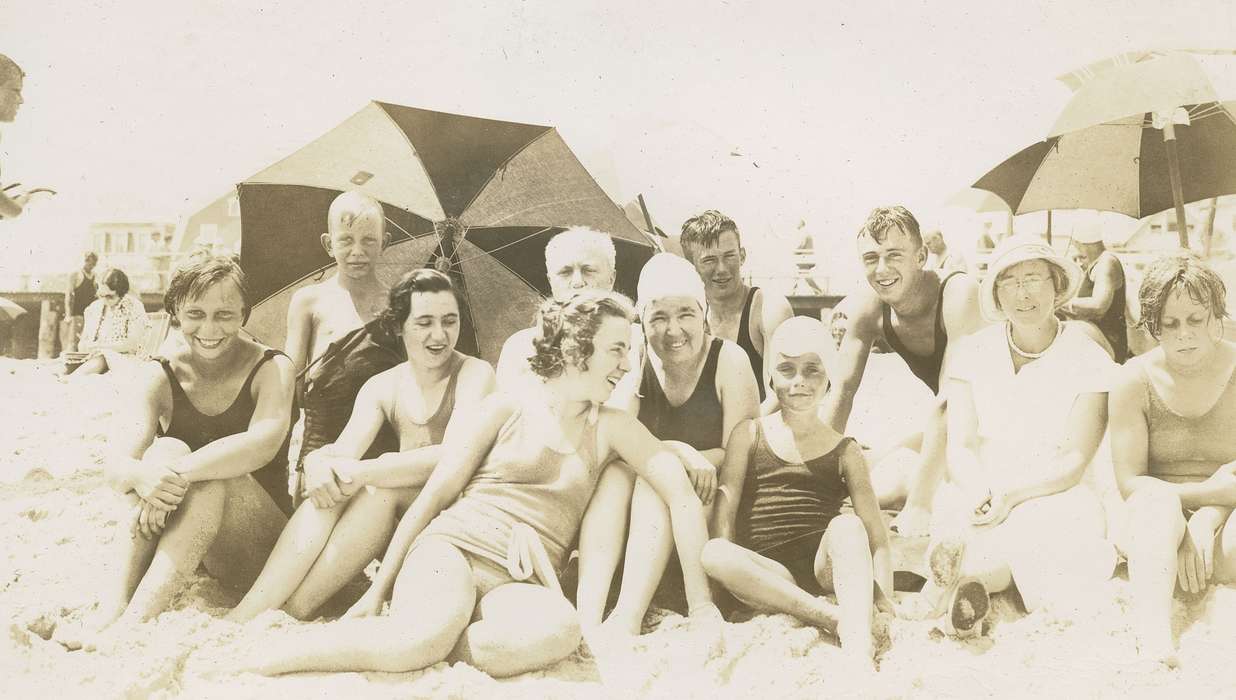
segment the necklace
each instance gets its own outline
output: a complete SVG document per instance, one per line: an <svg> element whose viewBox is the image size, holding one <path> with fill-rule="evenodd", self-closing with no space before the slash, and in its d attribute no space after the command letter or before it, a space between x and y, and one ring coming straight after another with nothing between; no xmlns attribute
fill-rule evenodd
<svg viewBox="0 0 1236 700"><path fill-rule="evenodd" d="M1007 341L1011 349L1019 356L1029 359L1037 359L1043 356L1063 331L1063 323L1057 321L1057 327L1056 332L1052 339L1042 351L1035 353L1025 351L1018 347L1013 337L1011 323L1006 323L1006 333Z"/></svg>

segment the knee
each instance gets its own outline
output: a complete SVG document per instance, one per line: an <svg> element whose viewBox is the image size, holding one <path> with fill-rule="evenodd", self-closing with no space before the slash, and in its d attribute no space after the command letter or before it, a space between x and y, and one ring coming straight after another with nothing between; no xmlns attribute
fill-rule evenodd
<svg viewBox="0 0 1236 700"><path fill-rule="evenodd" d="M735 545L726 539L715 538L708 541L702 549L700 560L705 572L709 576L716 578L729 568L729 564L732 559Z"/></svg>
<svg viewBox="0 0 1236 700"><path fill-rule="evenodd" d="M178 510L185 518L192 517L202 535L212 538L221 527L223 509L226 501L227 487L222 479L191 484Z"/></svg>
<svg viewBox="0 0 1236 700"><path fill-rule="evenodd" d="M826 530L829 549L832 551L834 547L849 548L861 543L864 547L868 546L867 535L864 524L860 518L851 513L839 515L831 520Z"/></svg>
<svg viewBox="0 0 1236 700"><path fill-rule="evenodd" d="M162 437L155 439L142 456L144 461L155 460L174 460L188 455L192 452L186 443L176 438Z"/></svg>
<svg viewBox="0 0 1236 700"><path fill-rule="evenodd" d="M1133 492L1126 501L1126 506L1129 512L1131 529L1138 530L1149 528L1158 530L1166 526L1170 526L1182 532L1185 526L1182 503L1178 495L1168 486L1153 485L1140 488Z"/></svg>

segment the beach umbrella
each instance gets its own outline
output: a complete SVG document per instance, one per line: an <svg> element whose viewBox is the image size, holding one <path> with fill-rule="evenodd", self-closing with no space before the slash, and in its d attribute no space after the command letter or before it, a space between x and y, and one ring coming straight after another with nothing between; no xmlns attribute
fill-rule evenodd
<svg viewBox="0 0 1236 700"><path fill-rule="evenodd" d="M28 312L25 308L15 302L0 296L0 320L5 321L13 321Z"/></svg>
<svg viewBox="0 0 1236 700"><path fill-rule="evenodd" d="M1182 248L1188 245L1183 205L1190 202L1236 192L1236 120L1232 119L1236 96L1236 57L1229 52L1178 51L1129 54L1085 67L1060 78L1076 91L1045 139L1019 151L979 179L973 186L1000 195L1014 214L1053 209L1090 209L1119 212L1137 219L1175 207Z"/></svg>
<svg viewBox="0 0 1236 700"><path fill-rule="evenodd" d="M599 187L554 128L444 113L374 101L320 138L238 185L241 220L241 259L256 303L247 328L264 342L280 348L285 340L286 309L293 291L329 276L335 264L317 240L325 230L328 205L342 190L358 189L382 202L392 240L379 267L379 277L391 284L409 269L430 265L452 274L466 303L459 349L495 362L506 337L530 324L540 300L549 294L543 250L550 237L570 226L583 225L609 234L615 241L619 291L633 292L640 269L655 249Z"/></svg>

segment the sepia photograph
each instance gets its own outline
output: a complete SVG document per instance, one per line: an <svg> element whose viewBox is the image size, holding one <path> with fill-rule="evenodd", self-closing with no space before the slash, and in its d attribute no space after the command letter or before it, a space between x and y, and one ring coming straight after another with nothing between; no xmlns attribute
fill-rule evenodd
<svg viewBox="0 0 1236 700"><path fill-rule="evenodd" d="M957 2L684 0L447 2L11 0L0 5L0 424L0 690L9 698L756 698L1225 697L1236 681L1236 329L1236 36L1236 4L1219 0L1117 0Z"/></svg>

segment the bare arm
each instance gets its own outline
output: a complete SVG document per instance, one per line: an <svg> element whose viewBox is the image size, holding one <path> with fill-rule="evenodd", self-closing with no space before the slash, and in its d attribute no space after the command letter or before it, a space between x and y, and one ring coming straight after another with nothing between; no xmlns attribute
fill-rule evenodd
<svg viewBox="0 0 1236 700"><path fill-rule="evenodd" d="M121 431L115 441L109 444L109 453L105 462L107 480L117 491L124 493L134 489L135 472L143 455L156 438L160 418L164 410L163 387L165 383L163 371L155 362L142 366L139 381L142 387L140 398L132 407L132 411L126 411L126 416L131 417L130 430Z"/></svg>
<svg viewBox="0 0 1236 700"><path fill-rule="evenodd" d="M76 288L81 282L82 276L80 271L75 271L70 274L67 287L64 294L64 314L66 318L70 317Z"/></svg>
<svg viewBox="0 0 1236 700"><path fill-rule="evenodd" d="M850 441L846 446L841 456L840 464L855 513L862 522L866 531L873 560L873 572L875 580L889 595L893 590L893 569L888 535L872 485L868 466L860 448L855 441Z"/></svg>
<svg viewBox="0 0 1236 700"><path fill-rule="evenodd" d="M711 532L717 537L733 541L735 531L735 523L749 464L750 449L754 441L756 422L752 420L745 420L737 425L730 437L720 475L720 486L718 490L717 501L713 511Z"/></svg>
<svg viewBox="0 0 1236 700"><path fill-rule="evenodd" d="M708 536L703 508L699 499L693 491L679 460L667 449L632 415L612 410L604 410L602 415L606 444L651 485L661 499L668 505L676 547L682 567L687 598L691 613L712 604L707 580L699 557Z"/></svg>
<svg viewBox="0 0 1236 700"><path fill-rule="evenodd" d="M287 335L285 343L285 351L290 359L296 376L303 372L308 363L313 334L312 293L309 288L303 288L294 293L289 303L287 321Z"/></svg>
<svg viewBox="0 0 1236 700"><path fill-rule="evenodd" d="M528 361L534 352L531 329L524 329L513 334L503 343L496 369L497 383L511 391L516 391L525 382L529 381L532 373Z"/></svg>
<svg viewBox="0 0 1236 700"><path fill-rule="evenodd" d="M830 368L832 385L821 403L821 414L838 433L844 433L853 405L854 398L861 384L872 346L879 331L880 312L878 301L870 292L859 292L844 300L838 305L837 310L848 315L847 330L841 341L834 366Z"/></svg>
<svg viewBox="0 0 1236 700"><path fill-rule="evenodd" d="M173 469L190 482L233 478L253 472L273 460L282 445L287 432L294 391L294 371L291 363L286 357L276 356L262 365L254 379L255 408L247 429L240 433L215 440L179 461Z"/></svg>
<svg viewBox="0 0 1236 700"><path fill-rule="evenodd" d="M979 291L978 285L967 275L961 275L954 278L945 288L942 313L948 341L943 353L939 383L942 390L951 374L951 367L958 341L983 328L986 324L980 310L978 297Z"/></svg>
<svg viewBox="0 0 1236 700"><path fill-rule="evenodd" d="M786 297L761 288L761 309L759 330L762 340L761 346L762 366L761 376L755 378L760 382L762 386L768 388L772 372L772 337L778 327L785 321L793 316L793 310Z"/></svg>
<svg viewBox="0 0 1236 700"><path fill-rule="evenodd" d="M1092 459L1107 428L1107 395L1103 393L1083 393L1076 397L1068 419L1068 431L1064 442L1050 464L1043 471L1023 472L1004 486L1004 497L1010 507L1034 498L1061 492L1078 484L1086 467Z"/></svg>
<svg viewBox="0 0 1236 700"><path fill-rule="evenodd" d="M946 418L947 430L947 470L950 481L967 493L979 492L986 484L977 452L979 443L977 427L977 417L971 385L968 381L953 378L946 384L947 402Z"/></svg>
<svg viewBox="0 0 1236 700"><path fill-rule="evenodd" d="M0 218L10 219L15 218L21 214L28 195L19 195L15 198L11 198L1 190L0 192Z"/></svg>
<svg viewBox="0 0 1236 700"><path fill-rule="evenodd" d="M383 454L371 460L360 460L357 473L363 483L386 488L417 487L424 485L441 458L442 445L429 445L417 449ZM455 404L444 435L444 443L450 440L453 434L465 430L463 424L473 420L480 409L481 402L495 389L495 375L493 370L486 362L473 358L467 358L457 380Z"/></svg>
<svg viewBox="0 0 1236 700"><path fill-rule="evenodd" d="M746 354L737 345L727 342L723 343L718 362L717 379L719 399L722 407L722 448L725 448L729 438L738 424L746 420L756 418L759 413L758 389Z"/></svg>
<svg viewBox="0 0 1236 700"><path fill-rule="evenodd" d="M1094 321L1103 317L1115 301L1115 293L1123 278L1123 272L1117 259L1113 256L1104 256L1093 269L1094 283L1092 294L1088 297L1075 297L1065 305L1064 311L1068 315L1075 318Z"/></svg>
<svg viewBox="0 0 1236 700"><path fill-rule="evenodd" d="M507 398L495 396L483 403L475 419L462 423L460 428L446 438L438 467L432 471L424 488L402 517L384 556L378 573L366 594L379 602L389 596L405 557L416 539L433 518L457 498L488 454L502 426L514 411Z"/></svg>

